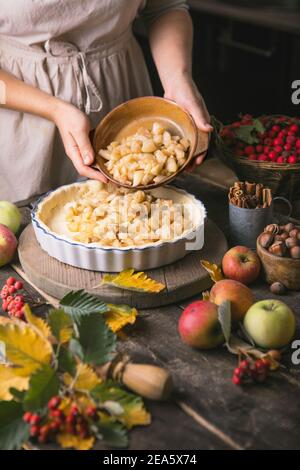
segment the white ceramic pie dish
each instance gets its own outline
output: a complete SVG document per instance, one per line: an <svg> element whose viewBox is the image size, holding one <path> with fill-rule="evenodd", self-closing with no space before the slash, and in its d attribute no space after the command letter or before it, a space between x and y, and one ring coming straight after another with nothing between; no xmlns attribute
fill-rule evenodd
<svg viewBox="0 0 300 470"><path fill-rule="evenodd" d="M58 208L59 201L68 202L76 190L78 185L89 184L89 182L81 182L64 186L54 191L48 193L38 200L32 211L32 222L36 237L42 249L51 256L64 263L77 267L94 271L111 272L119 272L124 269L131 268L138 270L144 270L156 268L172 263L182 258L191 251L201 249L204 244L204 227L206 212L204 205L192 195L182 190L168 186L156 188L148 192L156 197L171 199L175 202L186 204L193 224L193 228L187 231L180 237L171 240L152 243L137 247L122 247L118 248L103 246L96 244L83 244L63 235L59 235L50 229L45 222L44 214L50 214Z"/></svg>

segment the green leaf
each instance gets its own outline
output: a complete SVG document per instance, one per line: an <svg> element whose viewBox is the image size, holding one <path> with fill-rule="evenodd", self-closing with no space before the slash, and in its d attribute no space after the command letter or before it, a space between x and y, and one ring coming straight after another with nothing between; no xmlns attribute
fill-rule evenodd
<svg viewBox="0 0 300 470"><path fill-rule="evenodd" d="M83 361L84 357L84 354L83 349L78 339L72 338L69 344L69 349L70 353L74 356L76 356L81 360Z"/></svg>
<svg viewBox="0 0 300 470"><path fill-rule="evenodd" d="M142 398L121 388L119 384L112 380L108 380L96 386L91 392L91 396L97 401L101 403L108 401L116 401L120 403L120 405L124 407L130 403L131 404L143 403Z"/></svg>
<svg viewBox="0 0 300 470"><path fill-rule="evenodd" d="M23 402L25 396L27 392L26 390L21 391L16 389L13 387L12 386L9 390L10 393L16 401L21 402Z"/></svg>
<svg viewBox="0 0 300 470"><path fill-rule="evenodd" d="M116 348L116 336L106 324L105 319L97 313L93 313L93 314L82 316L78 328L79 335L78 340L82 348L83 354L83 361L95 365L99 365L111 360L113 354Z"/></svg>
<svg viewBox="0 0 300 470"><path fill-rule="evenodd" d="M22 404L15 401L2 401L0 404L0 450L17 450L21 448L23 443L27 441L29 437L29 426L24 422L22 418L24 413Z"/></svg>
<svg viewBox="0 0 300 470"><path fill-rule="evenodd" d="M72 335L73 331L73 325L72 318L62 309L51 309L48 316L47 320L52 332L53 336L57 339L58 343L64 343L68 341Z"/></svg>
<svg viewBox="0 0 300 470"><path fill-rule="evenodd" d="M220 323L226 343L227 344L229 344L230 340L231 332L231 306L230 301L226 300L222 302L218 309L218 319Z"/></svg>
<svg viewBox="0 0 300 470"><path fill-rule="evenodd" d="M106 423L102 423L97 425L97 432L96 434L98 439L102 439L109 445L113 447L122 448L126 448L128 445L128 437L126 429L120 424L115 422L110 422Z"/></svg>
<svg viewBox="0 0 300 470"><path fill-rule="evenodd" d="M255 128L255 130L259 133L264 133L266 130L263 124L260 119L255 119L253 120L253 124Z"/></svg>
<svg viewBox="0 0 300 470"><path fill-rule="evenodd" d="M254 132L256 128L252 125L244 125L234 131L238 139L250 145L259 143L259 139L257 135L256 136Z"/></svg>
<svg viewBox="0 0 300 470"><path fill-rule="evenodd" d="M51 397L57 394L59 390L59 379L54 369L47 365L45 365L36 371L31 377L29 384L29 389L24 399L24 409L30 411L34 411L44 407L47 403Z"/></svg>
<svg viewBox="0 0 300 470"><path fill-rule="evenodd" d="M76 363L73 355L71 350L68 350L63 347L62 347L59 352L58 359L58 366L59 370L63 372L68 372L72 377L75 373L76 369Z"/></svg>
<svg viewBox="0 0 300 470"><path fill-rule="evenodd" d="M79 322L82 317L89 314L94 313L106 313L109 309L105 303L97 297L93 295L87 293L83 290L78 291L72 291L67 294L60 302L60 304L64 310L66 312L72 317L74 321Z"/></svg>

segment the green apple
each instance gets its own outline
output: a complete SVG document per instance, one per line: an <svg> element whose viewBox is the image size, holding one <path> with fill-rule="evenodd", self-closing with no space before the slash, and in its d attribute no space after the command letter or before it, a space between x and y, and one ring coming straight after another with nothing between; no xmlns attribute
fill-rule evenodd
<svg viewBox="0 0 300 470"><path fill-rule="evenodd" d="M289 344L295 334L296 324L294 313L283 301L270 299L257 302L249 308L244 319L244 327L249 336L252 338L256 345L266 349L276 349L281 348Z"/></svg>
<svg viewBox="0 0 300 470"><path fill-rule="evenodd" d="M20 227L21 221L21 214L19 210L15 205L10 202L6 201L0 201L0 223L7 226L15 235L17 233Z"/></svg>

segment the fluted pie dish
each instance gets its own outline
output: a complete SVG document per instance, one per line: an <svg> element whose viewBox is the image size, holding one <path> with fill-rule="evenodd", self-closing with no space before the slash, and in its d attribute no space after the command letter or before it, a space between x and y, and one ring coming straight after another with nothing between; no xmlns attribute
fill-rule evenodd
<svg viewBox="0 0 300 470"><path fill-rule="evenodd" d="M32 212L32 222L37 239L42 248L51 256L66 264L95 271L118 272L129 267L141 270L153 269L173 262L185 256L189 251L201 249L204 243L204 226L206 211L202 203L193 196L182 190L168 186L146 191L119 188L112 184L106 185L96 181L88 181L64 186L47 194L38 201Z"/></svg>

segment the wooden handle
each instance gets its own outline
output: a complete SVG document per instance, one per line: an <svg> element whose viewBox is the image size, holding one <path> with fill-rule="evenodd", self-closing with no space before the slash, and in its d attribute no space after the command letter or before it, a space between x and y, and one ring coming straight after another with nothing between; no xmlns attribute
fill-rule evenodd
<svg viewBox="0 0 300 470"><path fill-rule="evenodd" d="M164 400L168 398L172 389L172 379L170 373L166 370L157 366L142 364L136 364L128 363L125 367L122 376L122 381L129 389L142 396L151 400Z"/></svg>
<svg viewBox="0 0 300 470"><path fill-rule="evenodd" d="M126 355L118 354L112 361L107 363L102 366L96 368L97 374L105 380L110 378L124 384L127 388L140 395L151 400L164 400L168 398L173 387L172 380L170 373L166 370L157 366L142 364L134 364L129 362L130 358Z"/></svg>

